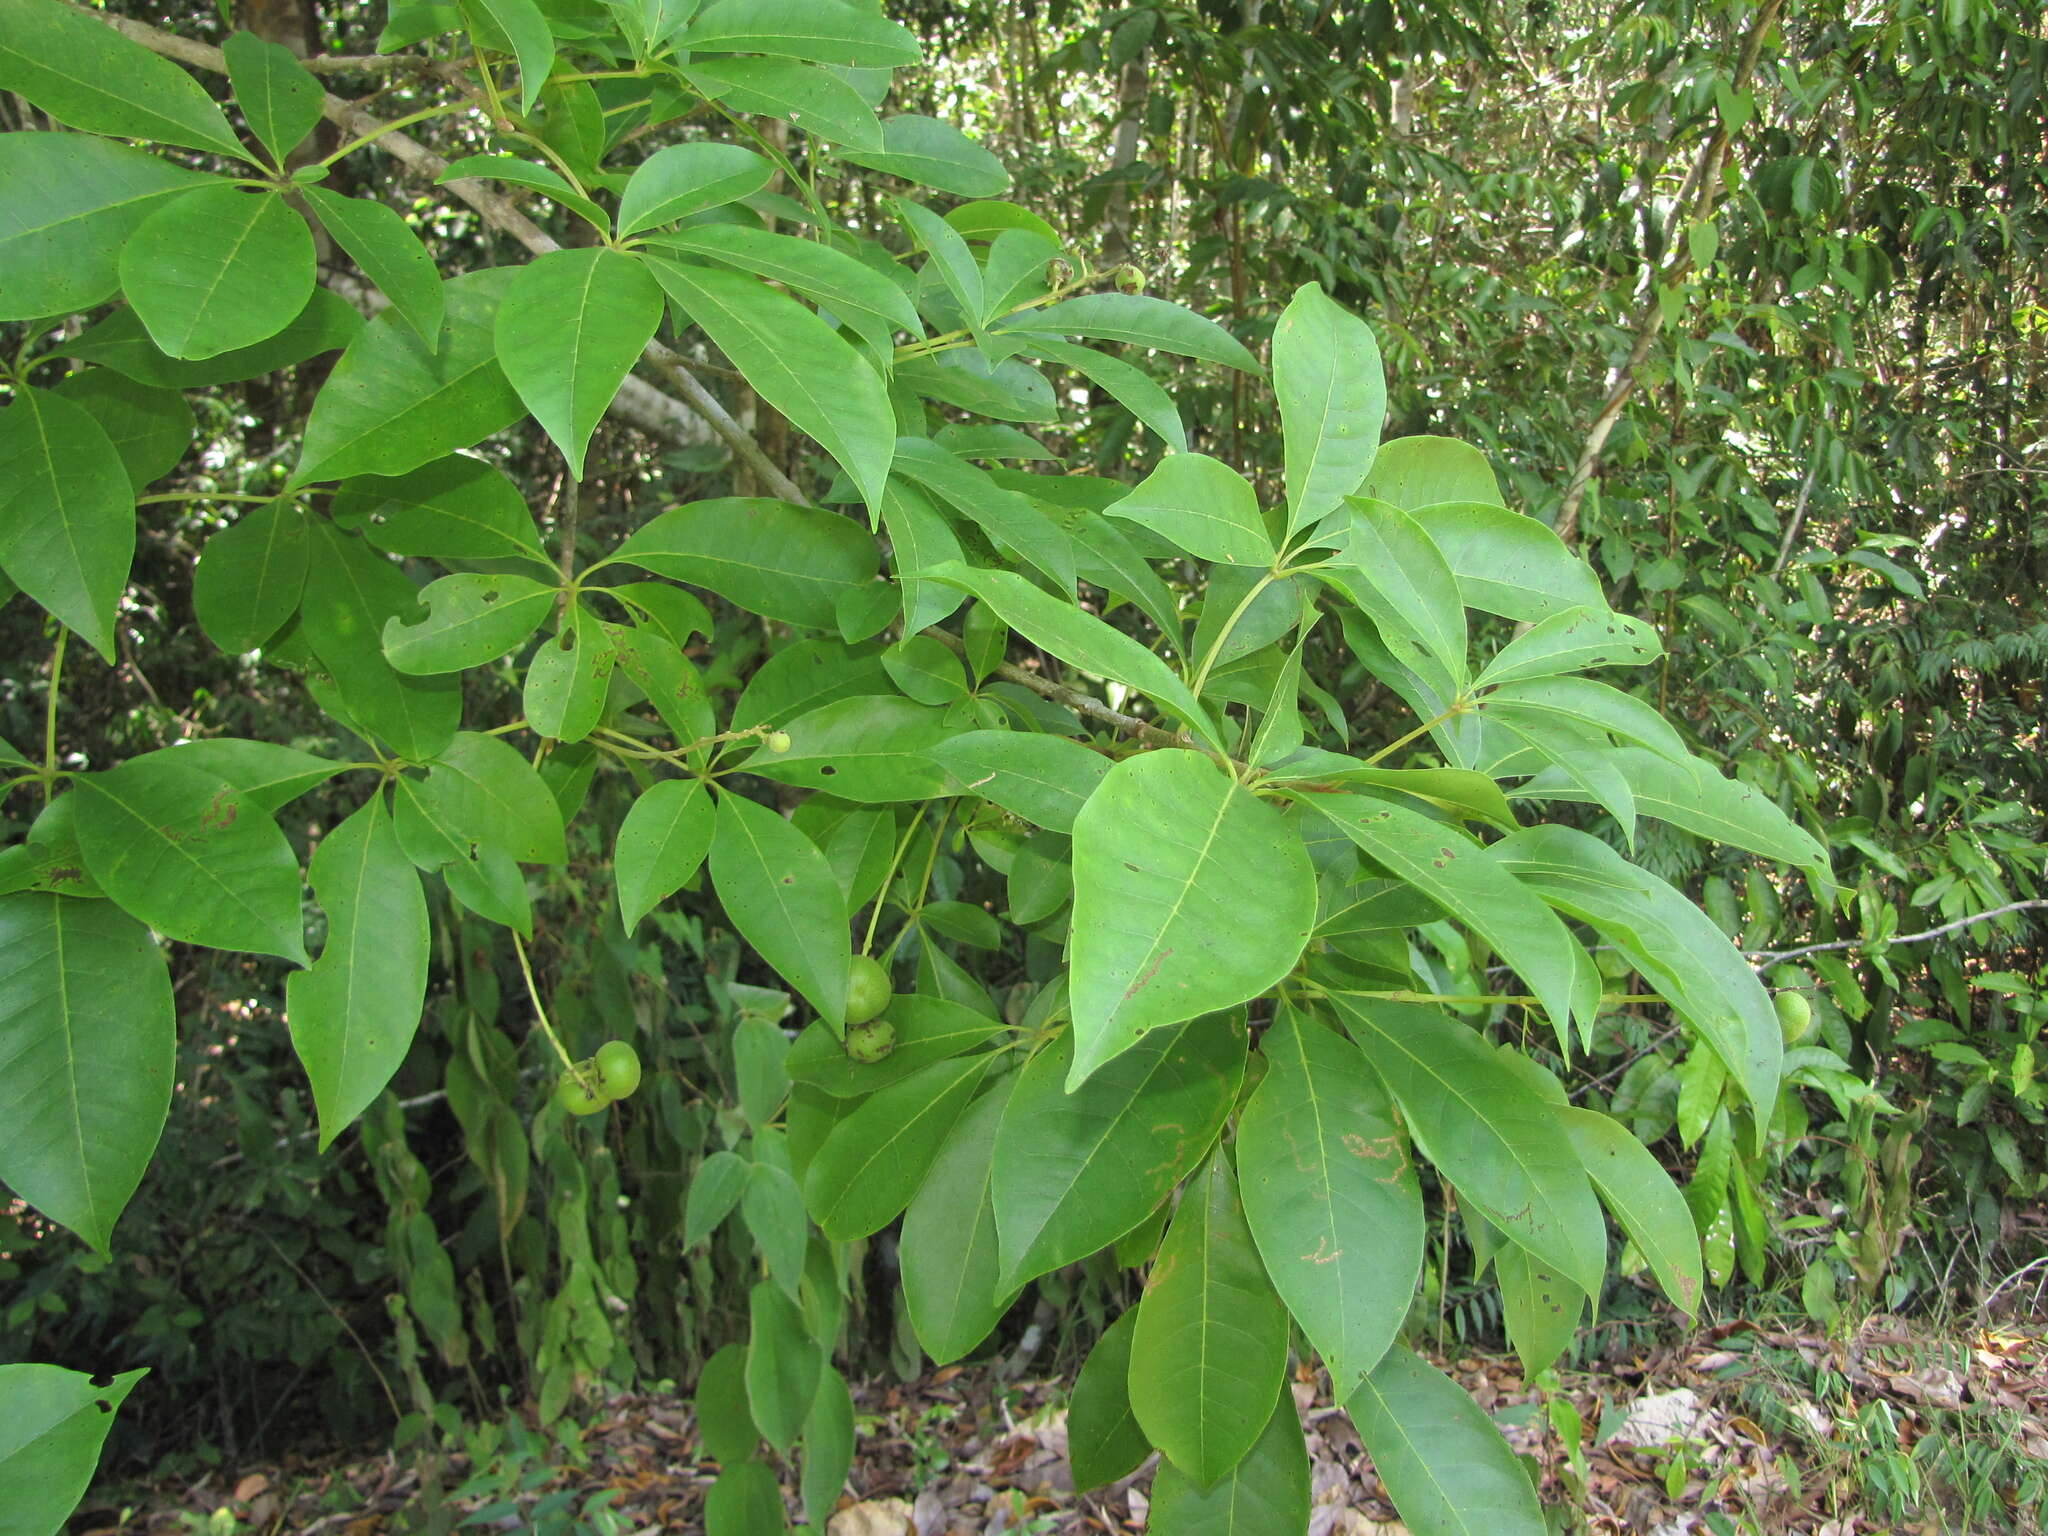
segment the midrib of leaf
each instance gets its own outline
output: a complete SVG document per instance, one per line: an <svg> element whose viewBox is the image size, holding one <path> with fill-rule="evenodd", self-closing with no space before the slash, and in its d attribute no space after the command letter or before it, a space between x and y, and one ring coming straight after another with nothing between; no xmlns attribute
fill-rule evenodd
<svg viewBox="0 0 2048 1536"><path fill-rule="evenodd" d="M247 197L253 209L223 260L211 268L211 281L191 285L201 296L180 338L181 345L189 344L193 335L212 307L215 296L234 274L235 265L266 210L266 199L270 194L265 193Z"/></svg>
<svg viewBox="0 0 2048 1536"><path fill-rule="evenodd" d="M20 226L0 241L0 246L61 229L68 224L78 223L154 199L178 195L193 188L190 183L177 182L69 213L46 223Z"/></svg>
<svg viewBox="0 0 2048 1536"><path fill-rule="evenodd" d="M1149 948L1134 973L1142 977L1147 963L1151 962L1165 936L1178 919L1187 894L1199 883L1199 875L1208 858L1222 824L1230 810L1235 784L1227 786L1216 815L1196 853L1194 864L1175 895L1165 920L1159 925ZM1114 1019L1122 1012L1130 997L1128 987L1111 1011L1109 1018Z"/></svg>

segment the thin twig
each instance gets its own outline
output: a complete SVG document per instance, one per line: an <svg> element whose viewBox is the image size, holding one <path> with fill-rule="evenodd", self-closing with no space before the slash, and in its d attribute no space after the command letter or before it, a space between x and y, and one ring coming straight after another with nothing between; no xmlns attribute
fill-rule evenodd
<svg viewBox="0 0 2048 1536"><path fill-rule="evenodd" d="M1941 937L1990 919L2020 911L2048 908L2048 899L2029 899L2015 902L1964 917L1918 933L1894 936L1881 940L1854 939L1810 945L1782 951L1761 950L1743 951L1745 958L1772 964L1816 953L1835 952L1857 948L1887 946L1921 942Z"/></svg>

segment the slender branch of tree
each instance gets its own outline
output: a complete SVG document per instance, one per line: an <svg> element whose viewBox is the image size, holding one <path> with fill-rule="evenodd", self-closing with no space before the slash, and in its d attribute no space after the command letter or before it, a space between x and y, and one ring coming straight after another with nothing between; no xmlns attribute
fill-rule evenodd
<svg viewBox="0 0 2048 1536"><path fill-rule="evenodd" d="M1771 575L1779 575L1788 563L1792 549L1803 523L1816 481L1820 462L1820 455L1817 444L1799 491L1793 515L1787 526L1771 569Z"/></svg>
<svg viewBox="0 0 2048 1536"><path fill-rule="evenodd" d="M1684 277L1693 265L1689 242L1683 236L1684 227L1710 215L1721 194L1721 167L1732 141L1725 122L1709 135L1676 200L1666 243L1672 254L1666 266L1653 277L1638 314L1631 351L1610 377L1608 392L1593 420L1555 521L1555 531L1567 544L1576 541L1580 507L1601 460L1605 444L1638 384L1640 368L1653 348L1664 323L1660 292ZM1765 0L1748 34L1731 86L1736 93L1742 91L1753 73L1765 38L1777 21L1784 0Z"/></svg>
<svg viewBox="0 0 2048 1536"><path fill-rule="evenodd" d="M671 348L650 340L641 360L723 441L773 495L807 505L800 491ZM376 133L375 145L430 182L439 179L449 162L401 130L386 130L380 120L355 103L329 94L323 97L323 116L358 137ZM471 207L490 225L538 256L559 249L559 244L509 200L476 179L463 178L446 184L448 192ZM213 73L227 73L226 59L218 49L142 23L79 7L75 8L161 55ZM677 441L702 441L696 434L675 433Z"/></svg>
<svg viewBox="0 0 2048 1536"><path fill-rule="evenodd" d="M1978 923L2015 912L2048 908L2048 899L2030 899L2010 903L1985 911L1972 914L1924 931L1890 937L1882 942L1887 946L1924 942L1966 929ZM1745 958L1771 964L1808 955L1872 947L1872 940L1854 939L1810 945L1781 951L1744 951Z"/></svg>

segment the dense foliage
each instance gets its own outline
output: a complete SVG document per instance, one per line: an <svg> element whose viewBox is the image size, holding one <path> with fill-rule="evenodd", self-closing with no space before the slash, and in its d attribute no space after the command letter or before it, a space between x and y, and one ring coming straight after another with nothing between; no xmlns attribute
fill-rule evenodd
<svg viewBox="0 0 2048 1536"><path fill-rule="evenodd" d="M1968 1250L1995 1300L2009 1213L2043 1185L2037 957L2041 537L2027 431L2040 418L2041 38L1991 4L1867 18L1777 6L1604 18L1385 5L889 9L835 0L482 0L328 16L284 8L160 29L48 0L0 0L0 86L21 109L0 143L0 571L8 841L0 856L0 1176L18 1196L5 1347L0 1389L47 1433L0 1463L61 1521L139 1369L211 1389L196 1436L261 1434L308 1376L336 1428L433 1437L508 1389L545 1422L604 1380L685 1379L720 1464L712 1531L783 1528L768 1455L800 1458L806 1517L821 1526L853 1452L847 1371L970 1357L1065 1315L1099 1327L1071 1409L1079 1479L1113 1481L1160 1449L1154 1525L1200 1532L1251 1500L1282 1530L1307 1520L1307 1468L1285 1377L1291 1352L1324 1365L1412 1529L1542 1528L1530 1483L1482 1413L1409 1345L1472 1296L1540 1379L1625 1272L1693 1315L1710 1286L1785 1280L1814 1315L1924 1294L1937 1250Z"/></svg>

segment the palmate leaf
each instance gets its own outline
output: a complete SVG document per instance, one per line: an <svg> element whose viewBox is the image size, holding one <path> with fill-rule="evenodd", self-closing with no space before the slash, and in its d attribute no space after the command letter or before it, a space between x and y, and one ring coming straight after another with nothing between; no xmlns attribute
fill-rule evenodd
<svg viewBox="0 0 2048 1536"><path fill-rule="evenodd" d="M1286 1371L1288 1314L1267 1278L1247 1226L1227 1153L1219 1147L1189 1184L1149 1274L1132 1340L1131 1407L1148 1439L1199 1488L1208 1488L1229 1473L1248 1453L1268 1423Z"/></svg>
<svg viewBox="0 0 2048 1536"><path fill-rule="evenodd" d="M651 787L635 800L618 829L614 863L622 927L630 934L650 910L682 887L693 876L708 854L716 815L701 780L665 780Z"/></svg>
<svg viewBox="0 0 2048 1536"><path fill-rule="evenodd" d="M443 292L438 268L412 228L396 210L374 199L345 197L321 187L307 186L300 190L327 230L421 337L431 342L440 336L443 316Z"/></svg>
<svg viewBox="0 0 2048 1536"><path fill-rule="evenodd" d="M252 131L270 153L275 164L282 166L288 153L302 143L323 117L324 92L317 78L304 68L288 49L245 30L233 33L222 46L235 96Z"/></svg>
<svg viewBox="0 0 2048 1536"><path fill-rule="evenodd" d="M426 900L416 872L402 851L381 796L377 794L322 839L309 867L314 894L327 916L327 939L313 967L287 977L287 1010L293 1044L311 1083L320 1122L320 1145L323 1150L380 1094L409 1051L420 1019L427 978L430 938Z"/></svg>
<svg viewBox="0 0 2048 1536"><path fill-rule="evenodd" d="M12 1107L0 1121L0 1179L19 1196L105 1254L115 1222L141 1180L166 1120L176 1068L175 1020L170 980L163 955L143 925L110 902L28 891L0 896L0 1079ZM21 1422L20 1400L10 1399L10 1420Z"/></svg>
<svg viewBox="0 0 2048 1536"><path fill-rule="evenodd" d="M143 221L122 251L119 267L123 289L157 346L174 358L205 359L254 345L282 331L308 305L317 277L315 247L305 220L280 195L219 185L196 188L160 206Z"/></svg>
<svg viewBox="0 0 2048 1536"><path fill-rule="evenodd" d="M1070 1085L1079 1083L1155 1028L1238 1004L1264 993L1295 966L1315 922L1315 877L1298 830L1201 754L1168 748L1127 758L1112 768L1073 823L1075 906L1071 972L1075 1049Z"/></svg>

